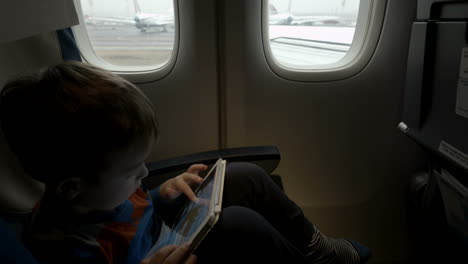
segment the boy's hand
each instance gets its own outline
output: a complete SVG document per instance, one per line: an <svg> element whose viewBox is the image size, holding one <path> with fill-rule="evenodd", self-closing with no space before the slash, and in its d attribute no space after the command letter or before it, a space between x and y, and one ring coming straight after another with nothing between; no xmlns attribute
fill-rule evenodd
<svg viewBox="0 0 468 264"><path fill-rule="evenodd" d="M168 180L161 185L159 193L162 197L170 199L174 199L178 197L183 192L189 199L193 201L197 201L197 197L192 190L189 184L196 183L200 184L204 179L197 175L200 173L198 172L206 170L209 166L202 164L194 164L185 172L173 178Z"/></svg>
<svg viewBox="0 0 468 264"><path fill-rule="evenodd" d="M188 264L195 264L197 261L197 257L193 254L189 256L185 262L182 262L189 248L189 244L185 244L177 248L178 247L174 245L170 245L162 248L157 251L152 257L142 260L140 264L183 264L181 263Z"/></svg>

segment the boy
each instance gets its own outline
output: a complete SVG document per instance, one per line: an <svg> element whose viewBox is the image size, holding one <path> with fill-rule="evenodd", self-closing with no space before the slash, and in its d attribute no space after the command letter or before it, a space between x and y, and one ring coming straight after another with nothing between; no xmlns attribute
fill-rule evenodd
<svg viewBox="0 0 468 264"><path fill-rule="evenodd" d="M141 263L183 263L188 246L167 246L159 250L152 258L142 259L157 240L161 229L167 228L162 218L177 206L177 199L183 192L189 199L197 200L189 185L202 182L197 173L208 168L202 164L192 165L187 172L167 181L154 190L148 191L141 187L141 180L148 175L145 161L158 134L158 127L151 102L131 83L105 70L78 62L67 62L50 67L38 75L9 82L2 91L0 105L0 118L3 131L11 148L28 174L46 184L46 190L43 198L36 208L32 224L26 230L25 240L33 255L42 263ZM227 167L223 204L223 212L217 224L205 239L196 252L201 263L345 263L364 263L370 254L367 248L353 241L328 239L306 220L300 209L279 190L264 171L251 164L231 164ZM195 263L198 258L191 254L185 263Z"/></svg>

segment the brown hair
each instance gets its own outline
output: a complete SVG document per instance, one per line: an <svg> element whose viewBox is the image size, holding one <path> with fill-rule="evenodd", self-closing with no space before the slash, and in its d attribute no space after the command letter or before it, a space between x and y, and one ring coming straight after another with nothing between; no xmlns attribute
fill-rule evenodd
<svg viewBox="0 0 468 264"><path fill-rule="evenodd" d="M64 62L47 68L40 73L8 82L1 91L0 112L1 127L12 150L16 155L27 173L43 182L54 182L70 176L89 178L95 178L98 173L109 166L107 159L111 153L129 146L139 138L158 137L158 126L152 103L135 85L108 71L91 65L79 62Z"/></svg>

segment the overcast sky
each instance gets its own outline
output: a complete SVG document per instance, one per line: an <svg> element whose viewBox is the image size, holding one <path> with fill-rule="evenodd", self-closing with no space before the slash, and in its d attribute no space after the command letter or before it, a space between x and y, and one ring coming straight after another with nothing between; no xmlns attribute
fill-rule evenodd
<svg viewBox="0 0 468 264"><path fill-rule="evenodd" d="M117 17L120 16L132 17L136 14L135 3L140 6L142 12L148 12L150 13L161 12L173 7L173 0L81 0L81 3L84 13L93 16ZM316 14L323 15L338 15L343 13L347 14L354 13L356 16L358 9L360 0L270 0L270 3L274 5L279 12L284 12L288 11L289 2L291 1L291 13L298 15L312 15Z"/></svg>

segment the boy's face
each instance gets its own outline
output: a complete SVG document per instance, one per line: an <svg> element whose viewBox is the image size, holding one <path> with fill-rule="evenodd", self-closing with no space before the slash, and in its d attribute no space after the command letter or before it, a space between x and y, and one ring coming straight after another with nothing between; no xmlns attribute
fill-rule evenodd
<svg viewBox="0 0 468 264"><path fill-rule="evenodd" d="M139 140L130 146L120 151L113 153L109 158L110 165L108 169L100 174L99 179L97 183L84 184L79 195L77 196L76 205L87 210L112 210L122 203L140 187L142 179L148 175L148 170L145 165L146 159L151 151L154 139L152 138L148 140Z"/></svg>

